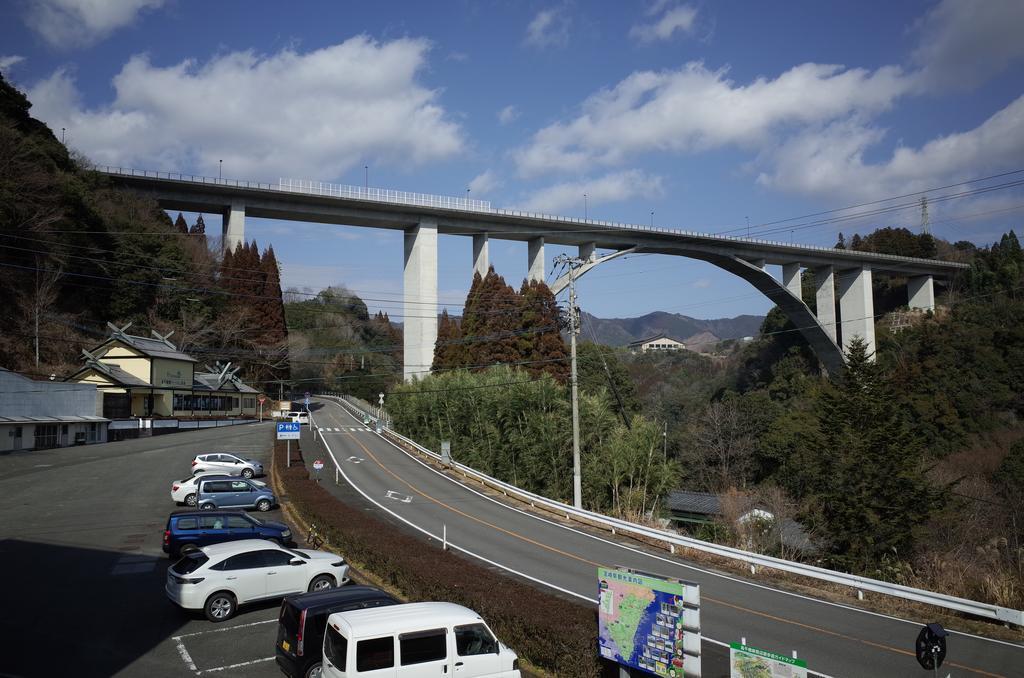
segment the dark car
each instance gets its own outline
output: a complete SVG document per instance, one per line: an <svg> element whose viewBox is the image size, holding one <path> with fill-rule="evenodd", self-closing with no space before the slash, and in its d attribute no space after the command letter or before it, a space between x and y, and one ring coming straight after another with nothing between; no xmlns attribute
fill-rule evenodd
<svg viewBox="0 0 1024 678"><path fill-rule="evenodd" d="M280 610L276 648L276 662L285 674L294 678L308 678L320 676L326 622L329 615L338 612L398 604L398 600L382 590L368 586L352 585L338 588L292 596L284 599Z"/></svg>
<svg viewBox="0 0 1024 678"><path fill-rule="evenodd" d="M271 539L285 545L291 540L291 529L283 523L259 520L243 511L202 510L171 513L169 517L163 539L163 550L173 558L179 557L184 549L194 548L222 542L246 539Z"/></svg>

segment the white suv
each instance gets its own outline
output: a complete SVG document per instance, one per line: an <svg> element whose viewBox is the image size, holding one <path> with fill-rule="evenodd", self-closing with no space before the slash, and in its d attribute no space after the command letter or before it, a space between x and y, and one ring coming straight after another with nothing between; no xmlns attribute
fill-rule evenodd
<svg viewBox="0 0 1024 678"><path fill-rule="evenodd" d="M193 475L205 472L217 472L232 475L240 475L248 479L264 474L262 463L256 460L243 458L234 454L221 452L222 453L209 453L197 455L192 462L192 471Z"/></svg>
<svg viewBox="0 0 1024 678"><path fill-rule="evenodd" d="M251 539L209 545L188 553L168 569L165 592L171 601L186 609L202 610L211 622L220 622L232 618L239 605L251 602L340 586L348 582L348 566L340 556L328 552L305 549L289 549L269 540Z"/></svg>
<svg viewBox="0 0 1024 678"><path fill-rule="evenodd" d="M171 496L172 500L179 504L184 504L194 508L197 504L197 485L200 478L219 477L225 479L230 479L238 476L232 476L219 471L213 471L211 472L201 472L187 478L174 481L171 488ZM255 485L259 487L265 487L266 483L255 480L249 480Z"/></svg>

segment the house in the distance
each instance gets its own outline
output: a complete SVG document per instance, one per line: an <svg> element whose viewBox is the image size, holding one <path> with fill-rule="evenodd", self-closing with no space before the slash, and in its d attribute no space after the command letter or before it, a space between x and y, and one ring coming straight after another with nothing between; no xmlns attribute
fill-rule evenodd
<svg viewBox="0 0 1024 678"><path fill-rule="evenodd" d="M671 338L662 333L652 337L632 342L627 346L631 352L666 351L682 350L686 348L686 344Z"/></svg>
<svg viewBox="0 0 1024 678"><path fill-rule="evenodd" d="M95 386L84 384L71 384L60 381L38 381L0 367L0 452L52 448L107 441L108 419L96 415L97 405L97 390Z"/></svg>
<svg viewBox="0 0 1024 678"><path fill-rule="evenodd" d="M243 383L236 375L238 368L219 364L199 371L196 359L182 352L165 336L143 337L127 334L128 326L120 328L110 324L111 334L108 339L90 351L83 351L84 365L66 381L94 385L102 395L101 410L104 417L115 419L172 417L181 419L253 416L257 413L257 390Z"/></svg>

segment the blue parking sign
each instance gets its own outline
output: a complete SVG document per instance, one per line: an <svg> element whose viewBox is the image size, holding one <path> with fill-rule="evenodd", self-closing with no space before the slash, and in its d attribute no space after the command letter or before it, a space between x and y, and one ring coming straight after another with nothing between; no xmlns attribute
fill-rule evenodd
<svg viewBox="0 0 1024 678"><path fill-rule="evenodd" d="M283 440L300 439L300 424L297 422L278 422L276 431L278 440Z"/></svg>

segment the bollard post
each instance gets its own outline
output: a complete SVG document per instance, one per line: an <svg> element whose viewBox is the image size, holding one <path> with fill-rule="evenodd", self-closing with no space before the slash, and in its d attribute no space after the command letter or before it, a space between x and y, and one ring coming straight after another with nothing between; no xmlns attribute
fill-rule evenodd
<svg viewBox="0 0 1024 678"><path fill-rule="evenodd" d="M446 524L443 524L443 550L447 552L447 545L446 528Z"/></svg>

